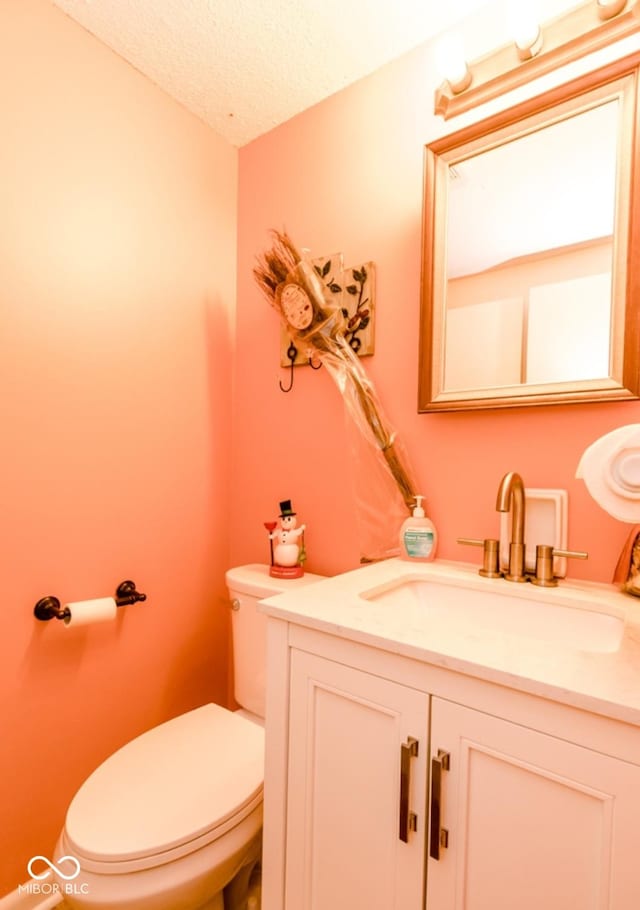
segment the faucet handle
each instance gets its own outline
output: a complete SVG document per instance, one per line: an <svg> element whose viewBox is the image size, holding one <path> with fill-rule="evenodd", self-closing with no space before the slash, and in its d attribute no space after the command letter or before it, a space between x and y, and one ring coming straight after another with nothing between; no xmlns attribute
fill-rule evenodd
<svg viewBox="0 0 640 910"><path fill-rule="evenodd" d="M539 586L557 586L559 580L554 576L553 567L553 556L572 558L587 559L589 553L582 551L574 551L555 548L549 545L536 545L535 576L531 578L532 583Z"/></svg>
<svg viewBox="0 0 640 910"><path fill-rule="evenodd" d="M483 567L479 570L479 574L484 577L491 578L503 577L499 567L499 541L495 539L486 539L458 538L457 543L464 545L476 546L483 547Z"/></svg>

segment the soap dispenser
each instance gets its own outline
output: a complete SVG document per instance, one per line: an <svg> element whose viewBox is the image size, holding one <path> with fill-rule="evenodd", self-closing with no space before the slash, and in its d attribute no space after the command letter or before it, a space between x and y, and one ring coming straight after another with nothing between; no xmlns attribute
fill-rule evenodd
<svg viewBox="0 0 640 910"><path fill-rule="evenodd" d="M401 558L411 561L420 561L424 562L433 560L435 556L437 543L437 532L431 520L425 516L425 512L422 506L423 496L415 495L416 506L413 510L413 514L403 522L400 532L400 542Z"/></svg>

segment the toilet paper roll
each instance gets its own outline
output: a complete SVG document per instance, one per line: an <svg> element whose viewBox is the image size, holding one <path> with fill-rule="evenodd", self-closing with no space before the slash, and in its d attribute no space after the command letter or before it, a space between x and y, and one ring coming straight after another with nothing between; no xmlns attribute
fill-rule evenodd
<svg viewBox="0 0 640 910"><path fill-rule="evenodd" d="M640 522L640 424L631 424L619 428L601 437L586 449L581 458L576 473L576 477L583 479L592 498L611 516L621 521L635 523Z"/></svg>
<svg viewBox="0 0 640 910"><path fill-rule="evenodd" d="M70 614L64 620L65 626L71 627L75 627L108 621L115 618L117 611L117 606L113 597L107 597L64 604Z"/></svg>

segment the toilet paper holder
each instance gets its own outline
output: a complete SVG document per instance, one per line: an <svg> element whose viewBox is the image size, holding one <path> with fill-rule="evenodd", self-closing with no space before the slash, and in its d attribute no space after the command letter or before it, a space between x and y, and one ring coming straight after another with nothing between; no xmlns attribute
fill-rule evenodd
<svg viewBox="0 0 640 910"><path fill-rule="evenodd" d="M65 620L71 616L68 606L63 606L57 597L49 595L40 599L36 604L33 611L36 618L42 621L48 621L52 619ZM135 582L128 579L119 584L116 590L115 601L117 607L123 606L146 600L146 594L137 591Z"/></svg>

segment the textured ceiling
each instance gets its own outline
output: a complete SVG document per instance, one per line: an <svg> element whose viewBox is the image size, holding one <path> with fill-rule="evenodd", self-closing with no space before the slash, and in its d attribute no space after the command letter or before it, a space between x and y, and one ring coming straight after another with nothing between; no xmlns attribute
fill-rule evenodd
<svg viewBox="0 0 640 910"><path fill-rule="evenodd" d="M243 145L449 27L484 4L487 0L52 0L59 7L235 146Z"/></svg>

